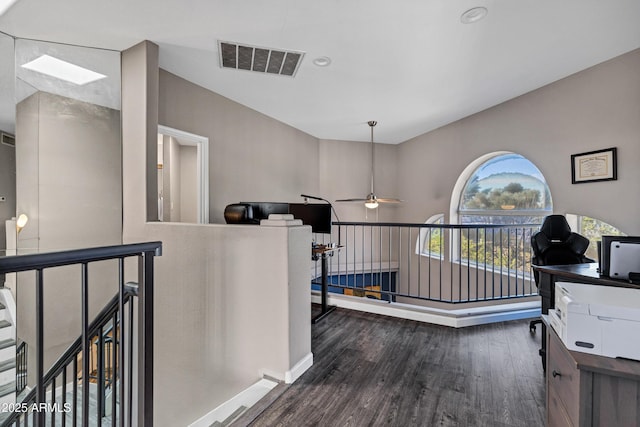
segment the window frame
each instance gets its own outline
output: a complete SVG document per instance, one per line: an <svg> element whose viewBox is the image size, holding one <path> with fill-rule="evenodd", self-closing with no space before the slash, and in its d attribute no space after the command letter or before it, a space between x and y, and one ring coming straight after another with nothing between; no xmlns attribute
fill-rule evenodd
<svg viewBox="0 0 640 427"><path fill-rule="evenodd" d="M544 218L544 217L553 213L553 198L549 187L546 178L542 176L545 185L549 193L549 209L539 210L499 210L479 209L461 210L460 207L462 201L462 197L469 181L475 174L479 168L488 162L501 156L510 155L518 155L533 165L536 169L540 170L532 161L525 156L521 154L509 151L497 151L480 156L469 164L459 176L453 190L450 202L450 218L451 224L461 224L462 217L466 215L471 216L516 216L520 217L533 216ZM461 243L455 232L449 239L449 258L452 263L463 261L459 256ZM505 225L517 225L515 224L502 224Z"/></svg>

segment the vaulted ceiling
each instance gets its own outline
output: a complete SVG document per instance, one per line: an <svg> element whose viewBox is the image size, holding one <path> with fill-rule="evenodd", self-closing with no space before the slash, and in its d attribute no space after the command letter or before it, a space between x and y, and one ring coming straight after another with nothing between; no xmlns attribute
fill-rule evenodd
<svg viewBox="0 0 640 427"><path fill-rule="evenodd" d="M241 0L108 0L18 0L0 19L0 31L19 37L117 50L123 50L145 39L160 45L160 65L164 69L319 138L366 141L370 137L366 122L377 119L376 142L398 143L530 91L611 58L640 47L640 1L636 0L366 0ZM221 68L217 42L228 41L254 46L297 51L304 54L294 77ZM480 21L469 24L461 23L462 13L477 6L485 7L489 13ZM315 66L314 58L329 57L329 66Z"/></svg>

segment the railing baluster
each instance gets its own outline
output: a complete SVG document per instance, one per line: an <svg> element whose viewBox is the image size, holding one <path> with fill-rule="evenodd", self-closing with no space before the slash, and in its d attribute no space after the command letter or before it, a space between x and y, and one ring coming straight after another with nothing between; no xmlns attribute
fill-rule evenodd
<svg viewBox="0 0 640 427"><path fill-rule="evenodd" d="M519 287L520 279L518 273L520 263L519 254L520 256L520 251L519 247L521 243L519 232L519 228L517 226L513 228L514 234L515 243L514 248L514 272L515 270L514 279L514 287L515 285L514 295L517 295L519 291Z"/></svg>
<svg viewBox="0 0 640 427"><path fill-rule="evenodd" d="M395 302L395 295L394 295L397 290L391 285L393 284L392 280L392 271L391 256L392 252L391 227L387 227L388 241L388 263L387 261L388 268L388 272L389 288L388 286L389 295L388 293L389 302Z"/></svg>
<svg viewBox="0 0 640 427"><path fill-rule="evenodd" d="M498 249L498 260L499 264L498 264L496 269L498 272L500 293L499 294L501 298L504 296L504 273L503 269L504 261L504 237L503 233L504 229L500 228L497 233Z"/></svg>
<svg viewBox="0 0 640 427"><path fill-rule="evenodd" d="M81 313L82 323L82 426L89 426L89 386L90 364L90 339L88 331L89 323L89 311L88 288L88 263L82 263L82 315Z"/></svg>
<svg viewBox="0 0 640 427"><path fill-rule="evenodd" d="M105 375L104 374L104 330L100 326L97 338L97 383L97 412L97 426L102 427L102 418L104 415L104 395L105 391L104 382Z"/></svg>
<svg viewBox="0 0 640 427"><path fill-rule="evenodd" d="M513 275L513 269L512 265L513 261L513 230L511 227L507 227L508 239L507 249L508 259L507 266L508 272L507 276L508 286L508 291L507 295L511 295L513 291L513 286L514 282Z"/></svg>
<svg viewBox="0 0 640 427"><path fill-rule="evenodd" d="M67 375L67 371L68 367L66 364L62 372L62 403L61 401L63 411L61 415L61 426L64 427L66 426L66 410L67 400L66 391Z"/></svg>
<svg viewBox="0 0 640 427"><path fill-rule="evenodd" d="M128 418L128 425L132 426L133 409L132 405L133 399L133 347L134 311L133 302L129 300L128 304L129 308L129 315L128 346L128 394L127 398Z"/></svg>
<svg viewBox="0 0 640 427"><path fill-rule="evenodd" d="M401 272L402 268L402 229L399 225L398 228L398 265L397 286L401 287L400 286L402 276Z"/></svg>
<svg viewBox="0 0 640 427"><path fill-rule="evenodd" d="M73 374L74 379L73 386L73 402L72 407L73 423L73 427L77 427L78 404L77 406L78 398L78 375L77 377L78 369L78 354L76 354L73 359L73 368L74 376Z"/></svg>
<svg viewBox="0 0 640 427"><path fill-rule="evenodd" d="M357 275L357 270L356 249L357 245L356 244L356 228L354 225L352 228L352 235L351 254L352 262L350 263L351 267L352 273L349 277L353 279L351 282L350 286L352 289L352 293L355 288L356 279Z"/></svg>
<svg viewBox="0 0 640 427"><path fill-rule="evenodd" d="M483 249L484 253L483 255L484 259L483 278L483 289L484 297L487 298L487 239L487 230L485 227L483 230ZM491 292L491 297L493 298L494 297L493 292Z"/></svg>
<svg viewBox="0 0 640 427"><path fill-rule="evenodd" d="M118 314L122 312L115 312L113 318L112 337L110 373L111 371L111 405L112 403L111 412L112 427L116 427L117 406L116 404L118 400L117 389L117 378L116 369L118 365L117 359L118 349L118 343L119 337L117 336Z"/></svg>
<svg viewBox="0 0 640 427"><path fill-rule="evenodd" d="M459 236L460 234L458 249L458 256L459 284L458 291L459 289L458 302L462 299L462 262L463 264L462 255L462 242L464 229L460 229Z"/></svg>
<svg viewBox="0 0 640 427"><path fill-rule="evenodd" d="M378 279L380 288L379 291L378 296L381 301L382 299L382 292L384 288L384 285L382 273L382 227L378 226L378 238L379 242L378 269Z"/></svg>
<svg viewBox="0 0 640 427"><path fill-rule="evenodd" d="M408 238L407 239L407 259L408 265L407 284L407 288L409 291L410 294L411 292L411 288L412 266L411 262L412 258L412 253L411 249L412 239L412 229L411 227L407 227Z"/></svg>
<svg viewBox="0 0 640 427"><path fill-rule="evenodd" d="M493 298L499 298L499 295L497 287L496 269L497 257L498 256L497 251L499 248L496 243L496 229L492 227L491 232L491 242L488 256L490 257L490 273L491 280L490 281L491 293Z"/></svg>
<svg viewBox="0 0 640 427"><path fill-rule="evenodd" d="M55 376L52 381L51 390L51 398L52 408L54 408L51 412L51 426L55 426L55 416L56 412L55 408L56 398L55 400L56 383Z"/></svg>
<svg viewBox="0 0 640 427"><path fill-rule="evenodd" d="M419 227L417 231L418 235L418 240L417 244L418 248L417 255L418 270L417 275L418 297L422 296L421 295L421 273L422 257L421 252L422 254L422 244L423 234L424 234L420 228Z"/></svg>
<svg viewBox="0 0 640 427"><path fill-rule="evenodd" d="M119 342L118 349L120 362L118 366L119 379L118 388L118 396L120 400L119 411L119 426L124 427L125 415L125 411L126 407L124 398L125 394L125 351L124 340L126 336L124 332L126 323L125 318L124 303L125 281L124 258L118 258L118 273L119 289L118 308L120 315L120 321L118 327L118 332Z"/></svg>
<svg viewBox="0 0 640 427"><path fill-rule="evenodd" d="M44 306L43 283L44 279L43 274L43 269L41 268L36 270L36 344L37 348L36 367L37 382L36 385L36 404L40 407L41 403L45 402L44 367ZM35 415L39 426L44 426L45 420L45 411L36 411Z"/></svg>
<svg viewBox="0 0 640 427"><path fill-rule="evenodd" d="M475 264L475 271L476 275L475 280L475 292L476 290L475 300L479 300L479 274L478 270L479 264L479 233L480 229L475 229Z"/></svg>
<svg viewBox="0 0 640 427"><path fill-rule="evenodd" d="M444 240L445 230L440 227L439 248L439 256L438 260L439 268L439 298L442 299L443 265L445 253L444 252Z"/></svg>
<svg viewBox="0 0 640 427"><path fill-rule="evenodd" d="M373 264L374 256L374 252L373 248L374 246L374 242L373 237L374 239L373 230L373 226L370 226L369 229L370 251L369 274L369 283L370 283L369 287L373 286L374 284L374 262ZM364 286L363 293L365 296L365 292L366 286Z"/></svg>
<svg viewBox="0 0 640 427"><path fill-rule="evenodd" d="M467 297L466 301L471 301L471 229L467 227L467 284ZM459 299L462 300L462 298Z"/></svg>

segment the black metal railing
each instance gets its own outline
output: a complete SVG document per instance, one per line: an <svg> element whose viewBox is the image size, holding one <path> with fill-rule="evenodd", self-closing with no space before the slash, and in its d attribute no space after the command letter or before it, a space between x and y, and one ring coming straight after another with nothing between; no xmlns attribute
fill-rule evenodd
<svg viewBox="0 0 640 427"><path fill-rule="evenodd" d="M3 422L2 426L43 426L47 425L76 426L103 425L103 418L109 408L111 413L110 426L130 426L135 422L140 426L153 426L153 307L154 257L160 255L161 242L150 242L50 253L0 258L0 273L35 271L36 287L36 342L31 346L36 353L35 374L35 386L21 402L16 403L14 412ZM82 291L82 334L48 370L44 373L44 326L43 321L44 269L78 264ZM88 267L91 262L117 259L119 291L91 322L89 322L89 292ZM138 284L125 283L125 260L130 257L138 257ZM93 397L97 408L90 412L90 402ZM108 329L113 337L107 346ZM107 409L107 393L112 401ZM134 353L137 358L134 366Z"/></svg>
<svg viewBox="0 0 640 427"><path fill-rule="evenodd" d="M326 238L339 243L342 248L330 259L329 272L330 285L335 291L351 295L372 297L392 302L415 303L421 300L458 304L472 302L491 301L526 297L538 295L531 271L530 237L539 229L539 225L483 225L333 222L334 230L331 236Z"/></svg>
<svg viewBox="0 0 640 427"><path fill-rule="evenodd" d="M27 385L27 348L26 342L22 341L18 345L16 349L16 394L22 393L25 389Z"/></svg>

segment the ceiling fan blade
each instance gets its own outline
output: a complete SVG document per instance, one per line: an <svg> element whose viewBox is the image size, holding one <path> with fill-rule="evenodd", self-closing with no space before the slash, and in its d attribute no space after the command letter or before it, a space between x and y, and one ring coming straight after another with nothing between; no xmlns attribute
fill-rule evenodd
<svg viewBox="0 0 640 427"><path fill-rule="evenodd" d="M377 198L377 201L380 203L402 203L402 200L394 198Z"/></svg>
<svg viewBox="0 0 640 427"><path fill-rule="evenodd" d="M368 200L364 198L351 198L349 199L343 199L335 200L335 202L365 202Z"/></svg>

